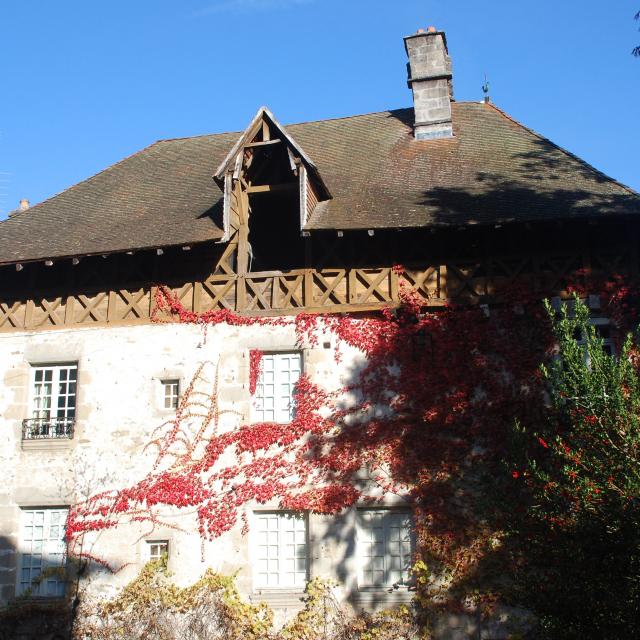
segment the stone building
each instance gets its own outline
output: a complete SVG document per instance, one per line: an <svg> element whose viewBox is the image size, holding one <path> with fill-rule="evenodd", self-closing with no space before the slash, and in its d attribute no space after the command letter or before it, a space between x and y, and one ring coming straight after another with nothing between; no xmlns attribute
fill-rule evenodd
<svg viewBox="0 0 640 640"><path fill-rule="evenodd" d="M399 290L410 290L433 309L452 299L465 304L491 304L497 287L525 279L535 287L562 295L564 275L576 270L638 272L638 195L514 120L490 102L455 102L445 34L431 29L405 38L413 108L284 126L264 107L244 131L160 141L44 202L21 208L0 225L0 462L5 472L0 497L0 597L4 603L25 592L32 597L61 598L69 588L58 574L45 571L65 559L64 527L69 507L97 493L131 485L153 469L154 453L147 448L159 424L171 419L201 362L210 381L216 376L221 430L258 422L288 423L293 413L292 393L302 371L319 385L334 389L363 358L356 349L347 350L336 365L334 336L327 332L315 343L300 344L292 323L203 324L157 321L158 291L172 291L185 313L233 312L241 317L291 318L300 313L370 314L399 304ZM389 496L373 507L362 504L335 516L280 511L275 501L245 509L250 531L243 535L240 523L219 538L200 540L195 513L169 509L162 524L134 523L96 533L85 542L93 555L122 570L113 575L97 566L84 579L92 594L107 597L134 577L147 560L167 554L169 567L180 584L192 583L209 567L226 574L238 572L238 587L248 598L267 601L279 610L295 610L306 581L315 575L335 577L349 602L364 609L410 601L411 513L400 498ZM261 352L261 372L252 392L251 351Z"/></svg>

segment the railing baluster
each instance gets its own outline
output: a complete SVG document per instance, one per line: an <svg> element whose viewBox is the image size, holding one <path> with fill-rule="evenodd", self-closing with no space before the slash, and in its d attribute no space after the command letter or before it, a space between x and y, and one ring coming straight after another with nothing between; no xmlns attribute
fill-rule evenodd
<svg viewBox="0 0 640 640"><path fill-rule="evenodd" d="M57 439L72 439L74 434L75 418L62 418L56 417L54 418L35 418L23 420L22 429L22 440L28 440Z"/></svg>

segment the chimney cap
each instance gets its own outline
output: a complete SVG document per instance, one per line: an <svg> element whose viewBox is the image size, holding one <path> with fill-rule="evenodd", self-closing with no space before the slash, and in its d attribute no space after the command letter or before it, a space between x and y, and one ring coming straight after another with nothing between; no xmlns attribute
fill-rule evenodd
<svg viewBox="0 0 640 640"><path fill-rule="evenodd" d="M440 31L431 25L427 30L420 28L414 33L408 36L405 36L403 39L405 43L405 50L407 41L416 38L425 38L437 36L441 36L444 42L445 48L448 53L448 46L446 34L444 31Z"/></svg>
<svg viewBox="0 0 640 640"><path fill-rule="evenodd" d="M24 211L30 208L30 203L28 199L24 198L19 200L19 211Z"/></svg>

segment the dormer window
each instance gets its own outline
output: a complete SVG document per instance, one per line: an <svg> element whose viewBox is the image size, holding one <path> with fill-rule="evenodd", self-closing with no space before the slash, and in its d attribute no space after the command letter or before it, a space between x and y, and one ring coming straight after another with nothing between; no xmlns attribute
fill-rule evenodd
<svg viewBox="0 0 640 640"><path fill-rule="evenodd" d="M267 109L262 108L216 172L215 179L224 191L224 216L225 238L229 243L237 245L236 260L236 273L278 270L286 271L304 264L304 244L300 237L301 231L317 203L331 197L315 165Z"/></svg>

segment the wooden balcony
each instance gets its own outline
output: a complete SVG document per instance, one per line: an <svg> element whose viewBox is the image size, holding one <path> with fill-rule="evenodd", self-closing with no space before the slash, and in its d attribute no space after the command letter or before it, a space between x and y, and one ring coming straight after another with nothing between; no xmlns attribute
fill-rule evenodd
<svg viewBox="0 0 640 640"><path fill-rule="evenodd" d="M408 271L400 275L390 267L370 268L301 269L288 271L251 272L243 276L232 274L212 275L205 280L176 285L166 285L178 298L185 309L199 313L217 309L226 309L245 315L289 315L301 312L335 312L376 310L395 305L399 302L399 290L404 287L421 295L427 304L441 304L440 269L435 267L422 271ZM155 303L155 287L149 285L136 288L75 292L70 295L50 295L45 293L40 297L24 300L13 300L0 297L0 331L25 330L70 326L150 322Z"/></svg>

